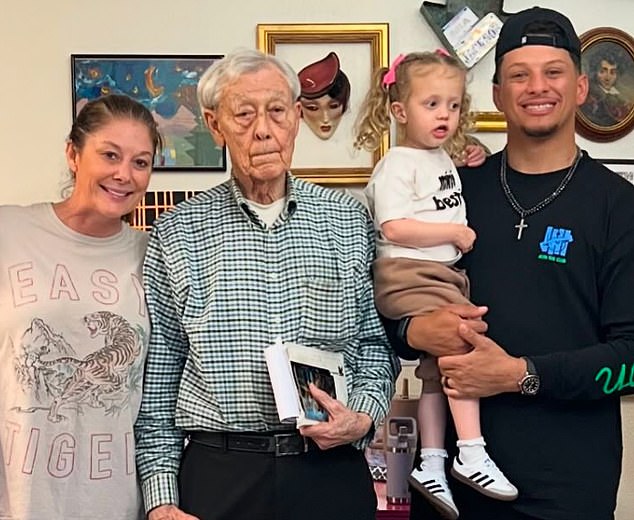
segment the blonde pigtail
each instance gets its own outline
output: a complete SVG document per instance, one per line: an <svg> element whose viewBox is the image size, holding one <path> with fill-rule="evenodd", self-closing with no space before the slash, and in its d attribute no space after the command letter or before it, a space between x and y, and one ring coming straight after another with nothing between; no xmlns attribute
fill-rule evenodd
<svg viewBox="0 0 634 520"><path fill-rule="evenodd" d="M383 84L383 78L389 69L384 67L376 72L372 80L372 86L365 98L362 104L354 127L356 137L354 143L355 149L361 149L372 152L379 148L384 134L389 131L391 122L389 104L389 98L387 89Z"/></svg>

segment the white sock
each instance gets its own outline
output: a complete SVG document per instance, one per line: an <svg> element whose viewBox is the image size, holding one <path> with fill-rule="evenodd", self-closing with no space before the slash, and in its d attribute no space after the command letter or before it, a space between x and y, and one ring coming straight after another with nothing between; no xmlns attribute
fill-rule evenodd
<svg viewBox="0 0 634 520"><path fill-rule="evenodd" d="M422 448L420 451L421 460L425 462L425 467L431 470L436 471L440 471L444 473L445 469L445 460L448 456L447 452L443 449L429 448Z"/></svg>
<svg viewBox="0 0 634 520"><path fill-rule="evenodd" d="M459 448L460 460L467 465L479 462L480 461L487 457L487 453L485 449L486 444L482 436L474 439L462 440L457 441L457 447Z"/></svg>

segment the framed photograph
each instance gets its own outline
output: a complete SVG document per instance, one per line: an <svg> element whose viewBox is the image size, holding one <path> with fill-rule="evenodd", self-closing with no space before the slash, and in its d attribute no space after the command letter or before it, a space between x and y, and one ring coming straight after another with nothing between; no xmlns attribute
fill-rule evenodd
<svg viewBox="0 0 634 520"><path fill-rule="evenodd" d="M505 117L502 112L492 111L487 111L483 112L474 112L473 115L474 123L476 132L506 132L507 127Z"/></svg>
<svg viewBox="0 0 634 520"><path fill-rule="evenodd" d="M354 149L354 124L363 100L371 85L372 76L379 68L388 66L388 23L373 24L287 24L271 25L257 24L257 46L261 51L278 56L288 62L299 74L302 87L302 119L294 153L292 170L295 175L321 184L355 184L367 182L377 161L382 157L389 147L389 135L385 136L375 153Z"/></svg>
<svg viewBox="0 0 634 520"><path fill-rule="evenodd" d="M634 184L634 160L624 159L596 159L605 165L608 168L621 176L630 182Z"/></svg>
<svg viewBox="0 0 634 520"><path fill-rule="evenodd" d="M223 56L219 55L118 55L96 54L71 54L72 103L73 119L88 101L110 93L125 94L145 105L154 115L164 141L162 153L155 162L155 170L226 171L226 154L224 149L215 145L200 113L196 96L196 87L200 77L208 67Z"/></svg>
<svg viewBox="0 0 634 520"><path fill-rule="evenodd" d="M591 30L581 35L582 51L582 71L588 76L589 90L585 103L578 108L576 115L576 129L579 135L596 142L609 142L614 141L628 134L634 126L634 39L626 33L618 29L607 27L599 27Z"/></svg>

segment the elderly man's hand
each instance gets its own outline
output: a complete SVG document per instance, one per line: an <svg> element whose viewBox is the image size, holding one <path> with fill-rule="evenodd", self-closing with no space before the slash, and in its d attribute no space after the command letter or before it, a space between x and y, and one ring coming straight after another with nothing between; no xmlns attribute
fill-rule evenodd
<svg viewBox="0 0 634 520"><path fill-rule="evenodd" d="M199 520L199 518L185 513L176 506L174 505L163 505L155 508L150 511L148 515L148 520Z"/></svg>
<svg viewBox="0 0 634 520"><path fill-rule="evenodd" d="M325 392L317 388L314 384L310 384L310 392L315 399L329 415L328 421L300 428L300 434L310 438L323 450L351 443L365 436L372 426L372 419L367 414L355 412L349 409Z"/></svg>

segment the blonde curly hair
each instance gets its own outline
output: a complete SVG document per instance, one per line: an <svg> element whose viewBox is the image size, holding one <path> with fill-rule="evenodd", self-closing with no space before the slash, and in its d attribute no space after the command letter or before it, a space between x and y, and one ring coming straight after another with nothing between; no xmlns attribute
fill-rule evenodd
<svg viewBox="0 0 634 520"><path fill-rule="evenodd" d="M355 126L355 148L372 152L379 148L383 136L390 130L391 118L391 103L406 101L411 92L410 81L412 74L421 72L426 73L428 68L432 66L443 66L453 68L465 76L465 86L467 70L458 59L441 51L434 52L416 52L407 54L397 66L395 72L395 82L387 87L383 85L383 79L389 69L384 67L379 69L372 78L372 85L361 107ZM473 128L473 121L470 112L471 97L466 93L466 85L462 96L458 128L454 134L443 146L454 162L462 162L464 158L465 147L473 142L473 138L466 134ZM397 130L397 143L402 142L404 135L404 126L398 123Z"/></svg>

